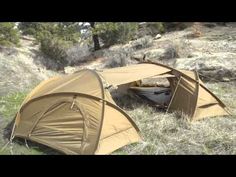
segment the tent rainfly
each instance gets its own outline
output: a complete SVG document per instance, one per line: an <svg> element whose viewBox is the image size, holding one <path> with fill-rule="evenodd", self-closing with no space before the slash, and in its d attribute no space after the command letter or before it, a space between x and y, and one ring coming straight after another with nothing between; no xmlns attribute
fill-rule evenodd
<svg viewBox="0 0 236 177"><path fill-rule="evenodd" d="M204 86L197 73L193 71L177 70L161 64L155 63L141 63L141 64L109 69L105 69L102 71L96 71L87 69L81 70L73 74L54 77L39 84L24 100L16 116L11 136L11 140L15 137L19 137L40 143L67 154L108 154L128 144L141 141L140 131L136 125L125 111L118 107L112 98L108 88L113 87L126 91L137 83L143 79L152 77L167 78L170 84L171 98L167 110L168 112L175 111L180 111L187 115L191 121L199 120L205 117L224 115L229 115L225 105L211 92Z"/></svg>

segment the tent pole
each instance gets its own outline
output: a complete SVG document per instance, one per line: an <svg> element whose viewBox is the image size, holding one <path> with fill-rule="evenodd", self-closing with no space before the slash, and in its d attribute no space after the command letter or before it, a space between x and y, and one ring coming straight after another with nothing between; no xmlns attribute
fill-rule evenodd
<svg viewBox="0 0 236 177"><path fill-rule="evenodd" d="M175 90L173 94L170 102L166 111L166 114L169 110L170 106L171 105L174 98L179 84L181 79L182 79L182 77L181 75L176 86Z"/></svg>
<svg viewBox="0 0 236 177"><path fill-rule="evenodd" d="M199 87L200 85L198 72L195 70L194 72L196 77L195 77L197 82L196 83L197 88L196 89L196 101L194 102L196 102L193 113L191 118L191 122L193 120L196 113L197 106L198 102L199 91Z"/></svg>
<svg viewBox="0 0 236 177"><path fill-rule="evenodd" d="M157 65L165 67L172 70L173 71L174 71L180 74L181 75L182 75L188 79L193 80L191 81L197 82L197 81L185 74L178 70L168 66L166 66L162 64L155 62L149 61L148 59L148 62L141 62L144 63L148 63ZM199 85L203 88L217 100L221 106L226 107L226 105L215 95L207 88L206 89L206 85L205 87L204 84L199 83ZM230 113L227 111L226 111L226 112Z"/></svg>

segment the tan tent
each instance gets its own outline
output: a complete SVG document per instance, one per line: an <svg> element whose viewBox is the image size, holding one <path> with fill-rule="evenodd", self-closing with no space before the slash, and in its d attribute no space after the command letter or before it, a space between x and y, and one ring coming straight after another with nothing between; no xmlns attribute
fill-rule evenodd
<svg viewBox="0 0 236 177"><path fill-rule="evenodd" d="M96 72L89 70L83 70L79 72L71 75L56 77L43 82L30 93L24 101L17 115L12 136L21 137L43 144L61 151L67 154L108 154L117 149L127 144L135 142L140 140L139 131L136 125L126 113L115 104L107 90L103 88L102 81Z"/></svg>
<svg viewBox="0 0 236 177"><path fill-rule="evenodd" d="M223 102L205 87L203 83L200 79L196 71L178 70L162 64L158 63L149 62L136 65L111 69L106 69L98 73L111 85L116 86L123 92L127 92L128 89L136 85L136 90L139 86L138 81L139 81L145 78L167 78L169 82L172 95L170 102L168 104L167 112L181 112L189 117L190 121L195 121L207 117L226 115L230 114Z"/></svg>
<svg viewBox="0 0 236 177"><path fill-rule="evenodd" d="M164 77L169 79L172 96L168 107L168 111L181 111L186 114L193 120L197 120L207 116L228 115L224 104L203 85L196 72L188 71L178 71L172 68L159 64L142 63L142 64L135 65L111 69L106 69L102 71L82 70L76 73L52 78L41 83L27 96L16 116L11 138L20 137L34 141L51 147L67 154L108 154L123 146L131 143L141 141L138 128L129 116L120 108L114 102L109 91L109 87L118 87L118 90L126 91L132 86L137 86L140 81L145 78L156 77Z"/></svg>

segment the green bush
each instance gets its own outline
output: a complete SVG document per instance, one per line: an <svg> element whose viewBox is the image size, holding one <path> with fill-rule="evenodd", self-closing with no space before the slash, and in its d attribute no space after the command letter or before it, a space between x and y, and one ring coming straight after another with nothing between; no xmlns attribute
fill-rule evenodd
<svg viewBox="0 0 236 177"><path fill-rule="evenodd" d="M78 42L80 38L80 33L79 28L77 23L63 22L21 22L18 27L22 32L22 34L28 35L32 35L37 38L36 39L40 41L43 38L51 36L56 37L62 39L60 40L70 41L74 43Z"/></svg>
<svg viewBox="0 0 236 177"><path fill-rule="evenodd" d="M41 23L29 22L20 22L18 26L19 30L21 30L22 34L25 35L34 35L36 34L39 27L39 24Z"/></svg>
<svg viewBox="0 0 236 177"><path fill-rule="evenodd" d="M71 44L67 41L62 40L57 38L51 38L43 37L40 42L41 44L41 51L56 62L58 66L58 69L62 69L63 67L64 66L68 64L68 61L66 60L67 56L67 50Z"/></svg>
<svg viewBox="0 0 236 177"><path fill-rule="evenodd" d="M159 33L164 33L165 31L165 27L163 23L161 22L148 22L146 26L147 29L148 27L148 31L149 30L151 34L149 35L155 35Z"/></svg>
<svg viewBox="0 0 236 177"><path fill-rule="evenodd" d="M68 64L67 59L66 61L67 55L67 49L80 40L80 32L77 23L67 22L66 23L58 22L43 23L39 22L24 22L19 24L19 27L23 34L26 34L33 35L40 44L42 52L52 59L58 64L60 70L63 66L64 66Z"/></svg>
<svg viewBox="0 0 236 177"><path fill-rule="evenodd" d="M101 39L104 44L105 47L108 47L115 44L124 43L133 39L136 34L138 29L138 25L137 23L127 22L108 22L104 23L97 23L95 30L93 32L98 34L100 39Z"/></svg>
<svg viewBox="0 0 236 177"><path fill-rule="evenodd" d="M19 32L17 28L15 28L15 23L9 22L1 22L0 25L0 45L6 46L19 45Z"/></svg>

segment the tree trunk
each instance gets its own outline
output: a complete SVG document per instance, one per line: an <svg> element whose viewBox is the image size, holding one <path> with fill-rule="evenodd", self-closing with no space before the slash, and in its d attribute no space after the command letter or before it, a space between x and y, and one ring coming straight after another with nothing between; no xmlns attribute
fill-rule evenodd
<svg viewBox="0 0 236 177"><path fill-rule="evenodd" d="M95 51L100 49L100 45L98 35L97 34L93 34L92 36L94 44L94 49ZM95 29L95 22L89 22L91 27L94 29Z"/></svg>

